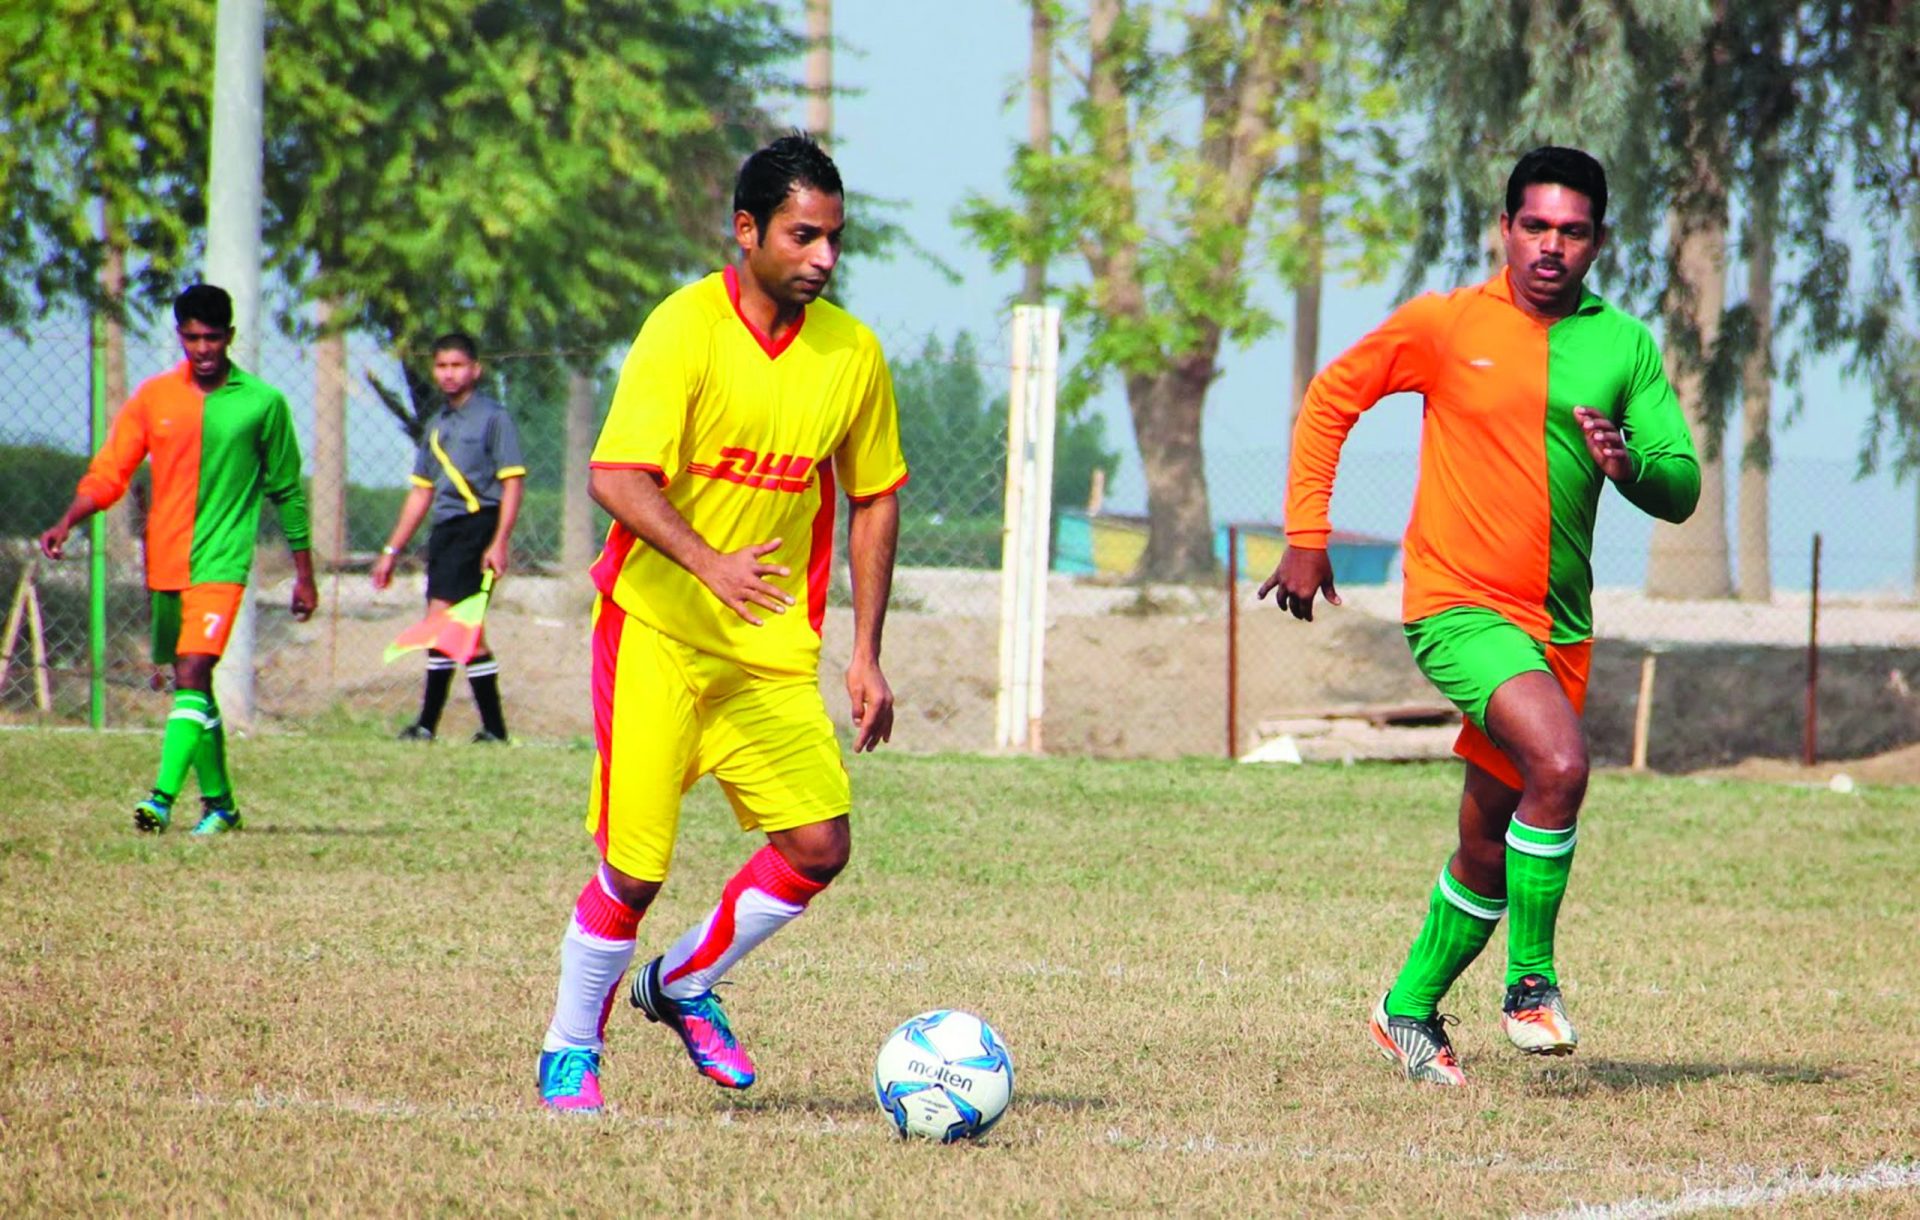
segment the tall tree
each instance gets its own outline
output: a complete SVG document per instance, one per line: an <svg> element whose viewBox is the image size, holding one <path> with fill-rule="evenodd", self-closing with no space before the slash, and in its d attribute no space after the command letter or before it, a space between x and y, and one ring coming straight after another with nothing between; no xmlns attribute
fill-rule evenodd
<svg viewBox="0 0 1920 1220"><path fill-rule="evenodd" d="M1330 270L1344 271L1357 281L1383 278L1398 257L1414 225L1395 182L1402 157L1389 128L1399 96L1380 53L1396 7L1392 2L1306 6L1298 21L1299 40L1281 126L1292 157L1282 173L1294 197L1294 221L1275 232L1272 248L1279 276L1293 288L1292 378L1288 434L1307 387L1318 369L1320 308L1325 279ZM1330 218L1328 200L1337 204Z"/></svg>
<svg viewBox="0 0 1920 1220"><path fill-rule="evenodd" d="M114 408L127 398L126 329L144 313L163 304L196 254L196 236L205 216L200 190L207 155L213 12L208 5L169 0L140 5L99 5L80 0L13 0L0 8L0 73L7 112L0 126L0 228L0 324L26 335L32 323L60 309L96 309L105 319L106 389ZM122 555L133 551L132 517L123 512L107 517L110 549Z"/></svg>
<svg viewBox="0 0 1920 1220"><path fill-rule="evenodd" d="M774 6L754 0L607 0L588 6L552 0L521 3L426 0L369 19L355 0L281 0L272 32L270 190L274 218L268 236L290 285L303 299L336 301L348 324L413 357L456 318L497 341L582 352L594 363L607 345L629 338L643 309L720 252L714 222L738 159L772 126L758 100L778 83L774 67L794 48ZM417 435L426 386L412 367L411 396L396 403Z"/></svg>
<svg viewBox="0 0 1920 1220"><path fill-rule="evenodd" d="M1710 377L1725 308L1731 135L1729 123L1731 39L1727 0L1712 0L1711 17L1698 37L1680 45L1678 68L1669 79L1669 128L1680 157L1668 206L1668 274L1660 299L1666 372L1682 405L1692 419L1701 468L1701 493L1693 514L1683 523L1655 522L1644 588L1653 597L1722 598L1732 595L1727 533L1722 431L1724 395Z"/></svg>
<svg viewBox="0 0 1920 1220"><path fill-rule="evenodd" d="M1687 527L1658 526L1648 570L1648 591L1671 596L1727 596L1733 591L1725 515L1727 414L1736 400L1743 402L1743 428L1735 448L1742 474L1742 578L1747 596L1766 596L1767 474L1774 381L1796 390L1807 357L1843 349L1851 362L1872 365L1882 345L1884 292L1854 293L1848 282L1853 246L1881 241L1838 224L1833 167L1855 159L1835 114L1852 111L1843 82L1872 75L1859 65L1857 6L1837 0L1610 0L1599 5L1453 6L1434 0L1410 0L1396 46L1429 134L1415 191L1427 224L1410 269L1414 279L1442 259L1464 268L1478 261L1478 218L1499 195L1499 174L1527 146L1556 140L1580 142L1607 163L1614 198L1608 217L1612 238L1599 278L1604 290L1634 307L1658 306L1669 373L1692 420L1703 459L1702 502ZM1725 296L1731 216L1744 213L1745 298L1729 309ZM1776 343L1789 352L1777 365L1770 357ZM1872 143L1857 131L1852 146Z"/></svg>
<svg viewBox="0 0 1920 1220"><path fill-rule="evenodd" d="M1149 579L1193 579L1213 570L1212 527L1201 435L1205 398L1219 374L1223 343L1247 343L1274 328L1273 315L1255 299L1254 282L1272 266L1275 218L1290 215L1289 185L1277 172L1283 140L1281 120L1301 45L1293 6L1254 0L1220 0L1173 12L1128 0L1090 0L1084 23L1054 9L1056 37L1079 44L1085 59L1070 129L1045 153L1024 149L1009 174L1015 206L972 197L961 217L1001 267L1078 255L1088 278L1059 289L1068 323L1086 333L1086 347L1067 379L1066 405L1081 403L1111 374L1123 382L1147 482L1150 536L1138 576Z"/></svg>
<svg viewBox="0 0 1920 1220"><path fill-rule="evenodd" d="M723 253L716 226L737 161L772 128L759 99L782 86L775 68L796 46L774 5L754 0L608 0L585 6L561 0L425 0L370 16L355 0L278 0L270 40L269 242L290 293L285 313L298 322L308 302L322 302L326 329L369 333L398 357L402 383L372 386L410 438L417 438L436 400L425 371L427 345L437 332L466 328L491 349L564 352L569 377L517 379L554 387L527 424L560 421L550 446L580 459L593 423L593 374L612 346L630 338L649 305ZM578 561L590 546L591 512L583 502L567 504L562 557ZM569 458L563 478L568 489L584 488L585 471Z"/></svg>
<svg viewBox="0 0 1920 1220"><path fill-rule="evenodd" d="M1859 307L1855 333L1862 337L1849 362L1850 370L1868 381L1873 391L1873 409L1860 457L1863 474L1886 464L1914 484L1916 509L1912 588L1920 597L1920 321L1913 316L1912 296L1920 284L1920 164L1920 6L1889 0L1844 4L1837 1L1828 7L1840 47L1836 112L1848 116L1847 144L1855 169L1853 185L1875 231L1873 259L1866 278L1872 293Z"/></svg>
<svg viewBox="0 0 1920 1220"><path fill-rule="evenodd" d="M0 228L0 323L19 330L26 321L63 306L102 307L121 320L129 303L157 305L173 292L177 275L195 254L195 236L205 216L199 187L206 160L212 13L203 5L174 0L136 6L91 4L81 0L14 0L0 9L0 71L7 112L0 129L0 198L9 222Z"/></svg>

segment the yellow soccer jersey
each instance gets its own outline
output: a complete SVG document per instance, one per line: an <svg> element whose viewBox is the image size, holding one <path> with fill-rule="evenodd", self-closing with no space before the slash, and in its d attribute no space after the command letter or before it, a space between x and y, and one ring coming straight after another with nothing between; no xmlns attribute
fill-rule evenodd
<svg viewBox="0 0 1920 1220"><path fill-rule="evenodd" d="M651 313L627 356L591 462L594 467L645 470L661 480L668 500L706 542L723 553L779 538L784 544L767 559L792 569L790 578L769 578L797 600L785 615L762 611L763 627L750 625L722 603L692 574L615 522L592 572L595 587L622 610L675 640L759 671L784 674L816 672L829 581L836 483L856 502L889 494L907 480L891 379L876 337L846 312L822 300L806 307L799 324L775 344L739 312L737 271L732 266L675 292Z"/></svg>

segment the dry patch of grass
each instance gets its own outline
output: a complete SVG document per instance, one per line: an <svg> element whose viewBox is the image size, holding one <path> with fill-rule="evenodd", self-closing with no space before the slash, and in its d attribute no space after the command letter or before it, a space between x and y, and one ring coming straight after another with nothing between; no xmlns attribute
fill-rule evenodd
<svg viewBox="0 0 1920 1220"><path fill-rule="evenodd" d="M1496 1028L1501 937L1450 997L1471 1087L1448 1094L1400 1082L1364 1039L1365 1010L1398 965L1450 836L1453 768L1264 769L1213 764L898 758L856 759L856 864L804 920L736 970L727 1002L764 1075L747 1095L726 1095L694 1076L671 1038L624 1009L615 1013L605 1077L611 1114L559 1122L536 1108L532 1065L551 1001L558 937L593 852L578 823L592 755L563 748L409 750L377 739L271 738L235 746L248 832L222 841L135 837L126 810L149 774L155 739L24 731L0 736L0 1215L201 1212L927 1215L1122 1212L1495 1216L1679 1196L1702 1187L1911 1162L1920 1144L1920 1089L1910 1052L1919 1017L1911 790L1833 792L1610 776L1595 782L1560 938L1566 986L1584 1046L1573 1060L1540 1064L1506 1051ZM987 1144L947 1149L898 1142L867 1092L873 1053L900 1018L942 1004L980 1011L1007 1038L1018 1068L1015 1104ZM750 847L706 784L689 801L674 878L642 929L643 952L656 952L707 906ZM1774 1201L1793 1215L1915 1213L1920 1191Z"/></svg>

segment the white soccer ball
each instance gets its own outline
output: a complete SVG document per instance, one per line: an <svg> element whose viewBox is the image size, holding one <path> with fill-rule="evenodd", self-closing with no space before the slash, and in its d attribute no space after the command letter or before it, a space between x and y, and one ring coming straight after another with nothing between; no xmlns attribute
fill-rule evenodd
<svg viewBox="0 0 1920 1220"><path fill-rule="evenodd" d="M986 1022L968 1012L942 1009L921 1014L903 1023L886 1039L876 1060L874 1082L876 1098L903 1136L916 1136L946 1143L983 1136L1003 1114L1011 1098L1014 1074L1012 1060L1004 1044Z"/></svg>

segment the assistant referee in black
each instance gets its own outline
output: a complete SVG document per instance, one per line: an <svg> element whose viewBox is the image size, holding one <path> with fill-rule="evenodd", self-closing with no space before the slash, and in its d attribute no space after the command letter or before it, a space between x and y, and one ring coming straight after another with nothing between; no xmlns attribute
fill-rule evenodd
<svg viewBox="0 0 1920 1220"><path fill-rule="evenodd" d="M479 592L484 571L503 576L508 566L510 537L522 500L526 470L514 421L500 402L476 390L484 371L474 339L458 332L441 336L433 344L433 378L445 401L425 429L412 477L412 489L402 506L395 528L371 572L375 589L387 588L399 554L430 512L432 524L427 545L427 595L430 613ZM488 646L483 628L477 651L467 664L467 674L482 726L472 739L476 743L505 743L507 735L498 683L498 664ZM402 740L434 741L456 666L452 657L436 649L429 652L421 710L416 721L400 733Z"/></svg>

